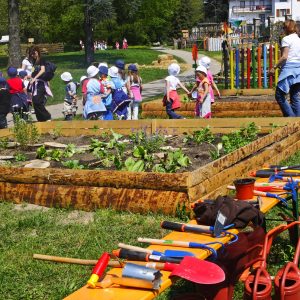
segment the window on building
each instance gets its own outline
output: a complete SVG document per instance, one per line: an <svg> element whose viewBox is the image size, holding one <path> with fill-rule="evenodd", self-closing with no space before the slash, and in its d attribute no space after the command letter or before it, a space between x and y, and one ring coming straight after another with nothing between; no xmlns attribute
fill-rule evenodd
<svg viewBox="0 0 300 300"><path fill-rule="evenodd" d="M280 0L280 2L287 2L287 0Z"/></svg>
<svg viewBox="0 0 300 300"><path fill-rule="evenodd" d="M264 14L259 14L260 22L261 24L265 24L266 20L266 15Z"/></svg>
<svg viewBox="0 0 300 300"><path fill-rule="evenodd" d="M245 1L240 1L240 8L245 8Z"/></svg>
<svg viewBox="0 0 300 300"><path fill-rule="evenodd" d="M285 17L285 16L290 14L290 9L277 9L276 12L276 17Z"/></svg>

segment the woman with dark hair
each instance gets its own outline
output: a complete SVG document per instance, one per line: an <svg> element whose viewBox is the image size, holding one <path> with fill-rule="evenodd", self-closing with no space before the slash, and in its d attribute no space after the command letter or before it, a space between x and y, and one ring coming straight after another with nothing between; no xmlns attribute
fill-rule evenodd
<svg viewBox="0 0 300 300"><path fill-rule="evenodd" d="M281 72L278 81L275 94L276 101L277 101L285 117L296 117L300 116L300 39L297 33L297 26L295 21L291 20L284 21L283 29L285 33L285 37L282 39L281 48L281 56L276 65L270 71L271 76L275 73L275 69L281 68ZM290 101L288 101L286 97L288 93L290 96Z"/></svg>
<svg viewBox="0 0 300 300"><path fill-rule="evenodd" d="M31 62L32 60L33 66L32 79L30 83L30 87L32 88L32 101L36 116L37 120L40 122L47 121L51 121L51 114L47 110L45 106L47 100L46 96L52 96L52 94L47 81L43 80L43 75L45 72L45 60L41 56L40 49L36 46L32 46L29 50L29 55Z"/></svg>

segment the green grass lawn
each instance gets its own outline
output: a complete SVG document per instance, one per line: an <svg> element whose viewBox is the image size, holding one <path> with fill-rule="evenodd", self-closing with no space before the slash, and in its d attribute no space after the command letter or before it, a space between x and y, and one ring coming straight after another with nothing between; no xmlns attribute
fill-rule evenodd
<svg viewBox="0 0 300 300"><path fill-rule="evenodd" d="M166 235L167 231L160 228L159 224L164 219L180 221L178 218L166 217L156 214L143 215L126 212L117 212L111 209L102 209L92 213L80 212L69 209L28 210L28 205L15 206L11 203L0 202L0 230L1 234L0 243L0 299L14 300L25 299L32 299L36 300L43 299L53 300L60 299L70 294L85 284L93 267L48 262L35 260L31 257L34 253L90 259L97 259L103 251L111 252L121 242L134 245L144 246L136 242L138 237L162 238ZM284 233L276 242L269 257L268 268L271 275L275 275L279 267L292 259L293 253L293 247L291 247L287 233ZM160 300L167 300L176 295L193 291L193 287L190 283L181 280L156 298ZM300 164L300 152L297 153L282 163L282 165ZM236 288L234 299L238 300L242 299L243 285L239 283ZM278 218L279 207L275 207L267 215L267 219ZM267 221L268 231L283 222Z"/></svg>
<svg viewBox="0 0 300 300"><path fill-rule="evenodd" d="M152 61L157 60L158 55L163 53L154 50L142 48L132 48L134 49L122 50L115 50L97 51L95 54L95 62L107 62L109 66L114 64L117 59L123 59L126 64L132 63L136 63L141 66L140 69L140 74L144 83L150 82L159 79L163 78L167 75L167 71L165 69L151 68L152 67L143 68L142 65L151 65ZM54 77L51 82L51 87L54 97L47 100L47 105L62 103L65 95L64 84L60 77L63 72L68 71L71 73L75 81L79 81L80 77L86 74L86 67L84 64L84 52L71 52L48 55L44 57L58 66ZM6 71L8 60L7 56L0 55L0 69L6 76ZM176 58L179 62L183 62L180 58Z"/></svg>

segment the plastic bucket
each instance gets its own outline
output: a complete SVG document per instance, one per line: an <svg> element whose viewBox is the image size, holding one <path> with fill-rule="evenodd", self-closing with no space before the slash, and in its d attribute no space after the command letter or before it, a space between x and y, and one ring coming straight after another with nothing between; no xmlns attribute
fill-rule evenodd
<svg viewBox="0 0 300 300"><path fill-rule="evenodd" d="M253 198L254 194L254 187L255 179L253 178L244 178L242 179L238 179L234 181L235 189L236 187L236 198L239 200L248 200Z"/></svg>

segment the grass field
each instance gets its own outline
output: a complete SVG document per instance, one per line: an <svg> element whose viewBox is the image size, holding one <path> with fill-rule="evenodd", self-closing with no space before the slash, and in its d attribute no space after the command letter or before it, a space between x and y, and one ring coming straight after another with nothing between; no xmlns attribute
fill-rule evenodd
<svg viewBox="0 0 300 300"><path fill-rule="evenodd" d="M159 223L165 218L161 215L149 214L145 216L126 212L119 212L109 209L105 209L90 213L59 209L31 210L30 206L22 205L16 206L10 203L0 202L0 230L1 234L0 245L0 299L14 300L25 299L41 300L45 299L52 300L61 299L81 287L88 279L92 268L88 266L82 266L38 261L31 258L34 253L92 259L97 259L103 251L110 251L117 248L118 242L144 246L136 242L138 236L161 238L168 232L160 228ZM288 234L280 236L272 250L268 264L268 268L271 275L275 275L278 268L291 259L293 254L293 248L289 243ZM160 300L167 300L176 295L193 291L193 287L190 283L181 280L156 298ZM292 157L282 163L283 165L300 164L300 151ZM236 288L234 300L242 300L243 285L239 283ZM278 218L279 208L274 208L267 214L267 218ZM280 224L282 222L268 221L268 230ZM167 217L168 220L180 221L179 219Z"/></svg>
<svg viewBox="0 0 300 300"><path fill-rule="evenodd" d="M47 105L62 103L64 98L65 93L64 89L65 87L63 82L60 78L60 74L68 70L73 76L74 80L78 82L81 76L86 74L86 67L84 63L84 51L79 52L71 52L55 54L45 56L46 59L56 64L57 68L55 75L51 82L51 87L54 97L47 100ZM123 59L127 64L132 63L136 63L141 66L144 65L151 65L152 61L157 60L157 56L162 53L158 51L144 48L132 48L134 49L122 50L115 50L97 51L95 54L95 62L107 62L109 66L114 64L117 59ZM144 83L149 82L166 77L167 72L165 69L161 69L148 67L146 68L140 67L140 74ZM6 76L6 71L8 60L7 56L0 55L0 69ZM180 58L176 58L179 62L183 62Z"/></svg>

